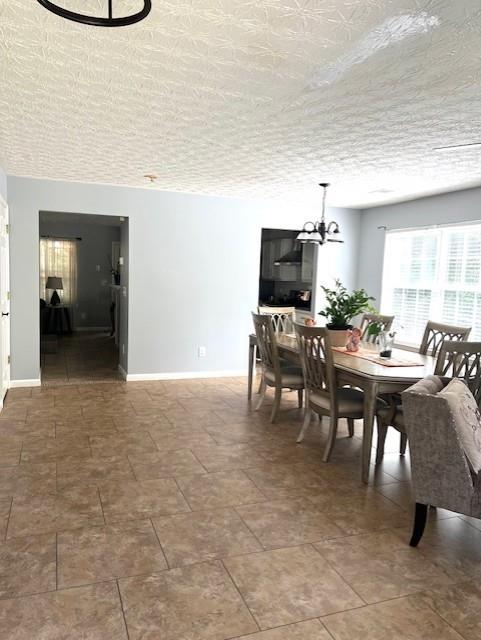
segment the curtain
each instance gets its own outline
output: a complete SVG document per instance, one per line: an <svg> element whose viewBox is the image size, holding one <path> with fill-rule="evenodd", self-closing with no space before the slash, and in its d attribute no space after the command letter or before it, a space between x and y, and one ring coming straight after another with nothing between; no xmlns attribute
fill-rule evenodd
<svg viewBox="0 0 481 640"><path fill-rule="evenodd" d="M74 240L50 238L41 238L40 243L40 296L48 303L53 292L45 289L47 278L51 276L62 278L63 290L57 290L62 303L71 305L75 304L77 297L77 242Z"/></svg>

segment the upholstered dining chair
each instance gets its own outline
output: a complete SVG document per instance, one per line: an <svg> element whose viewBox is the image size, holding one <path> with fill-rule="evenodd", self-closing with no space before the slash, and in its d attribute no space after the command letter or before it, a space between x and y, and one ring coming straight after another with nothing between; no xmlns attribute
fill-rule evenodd
<svg viewBox="0 0 481 640"><path fill-rule="evenodd" d="M298 405L302 408L303 400L304 380L301 368L294 365L281 363L279 356L275 332L269 315L258 314L252 313L258 348L261 360L262 371L261 392L260 398L255 410L259 410L265 400L267 387L273 387L275 392L274 402L270 418L271 422L275 421L280 406L283 389L298 390Z"/></svg>
<svg viewBox="0 0 481 640"><path fill-rule="evenodd" d="M435 375L445 378L460 378L464 380L475 399L478 406L481 406L481 342L468 342L446 341L440 349L436 364Z"/></svg>
<svg viewBox="0 0 481 640"><path fill-rule="evenodd" d="M257 307L257 313L271 317L272 326L276 334L281 333L294 333L294 323L296 315L296 307ZM259 360L257 347L254 347L252 355L252 361L248 363L254 372L256 365ZM248 397L250 398L252 394L252 376L249 376L249 382ZM261 379L257 393L262 392L262 377Z"/></svg>
<svg viewBox="0 0 481 640"><path fill-rule="evenodd" d="M295 311L296 311L295 307L280 307L258 306L258 313L264 315L268 315L270 316L275 333L294 333Z"/></svg>
<svg viewBox="0 0 481 640"><path fill-rule="evenodd" d="M395 316L372 313L366 313L362 316L360 328L362 336L362 340L366 342L374 342L376 337L375 335L370 335L369 332L370 327L374 324L379 325L382 331L388 331L391 329Z"/></svg>
<svg viewBox="0 0 481 640"><path fill-rule="evenodd" d="M389 406L382 407L379 411L377 417L378 437L376 457L376 463L380 463L384 455L385 442L389 426L400 432L400 455L404 455L406 450L407 442L407 436L404 419L403 409L399 396L391 398ZM419 350L419 354L426 355L438 356L441 348L446 341L455 342L462 342L467 340L472 328L467 328L444 324L428 321L423 336Z"/></svg>
<svg viewBox="0 0 481 640"><path fill-rule="evenodd" d="M417 546L423 535L428 513L428 506L442 508L476 518L481 518L481 418L476 401L464 382L455 378L445 386L445 382L438 376L429 376L402 393L406 427L410 442L412 478L415 507L414 527L410 543L413 547Z"/></svg>
<svg viewBox="0 0 481 640"><path fill-rule="evenodd" d="M350 438L354 435L354 420L363 418L364 397L362 391L349 387L338 387L329 332L326 328L318 327L307 327L296 323L295 328L306 388L305 417L296 442L300 443L304 438L314 413L320 416L328 416L330 420L328 439L323 455L323 461L328 462L335 443L339 418L347 418Z"/></svg>

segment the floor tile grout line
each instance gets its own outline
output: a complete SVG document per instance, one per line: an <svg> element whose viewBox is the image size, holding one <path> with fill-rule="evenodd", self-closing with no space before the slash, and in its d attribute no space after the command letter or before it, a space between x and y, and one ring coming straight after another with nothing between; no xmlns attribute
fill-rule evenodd
<svg viewBox="0 0 481 640"><path fill-rule="evenodd" d="M120 589L119 580L118 578L115 580L116 584L119 598L122 615L124 622L125 629L127 640L131 639L130 638L124 607L121 593Z"/></svg>
<svg viewBox="0 0 481 640"><path fill-rule="evenodd" d="M152 517L150 517L149 520L153 530L155 536L157 540L165 560L167 566L167 570L169 570L173 568L170 564L166 553L160 540L157 530L153 521ZM172 516L167 516L170 517Z"/></svg>
<svg viewBox="0 0 481 640"><path fill-rule="evenodd" d="M102 517L104 521L104 525L107 525L107 522L105 516L103 504L102 502L100 489L99 485L96 485L97 492L99 501L101 508L102 513Z"/></svg>
<svg viewBox="0 0 481 640"><path fill-rule="evenodd" d="M356 590L348 581L326 557L316 548L315 543L308 543L313 549L339 577L355 594L365 605L369 604ZM358 608L360 607L352 607L352 609Z"/></svg>
<svg viewBox="0 0 481 640"><path fill-rule="evenodd" d="M11 513L12 513L14 497L13 495L10 502L9 513L8 511L7 521L7 525L5 529L4 543L5 542L6 542L8 538L8 532L10 525Z"/></svg>
<svg viewBox="0 0 481 640"><path fill-rule="evenodd" d="M232 584L239 595L247 610L252 619L258 628L258 631L262 631L261 625L251 610L246 601L241 591L227 567L224 561L224 559L220 559L219 561L223 567L229 578Z"/></svg>
<svg viewBox="0 0 481 640"><path fill-rule="evenodd" d="M250 527L240 513L237 511L237 507L247 506L249 505L239 505L231 507L246 527L248 530L258 542L260 546L261 546L263 550L266 550L266 548L262 541ZM264 504L262 503L257 503L260 504Z"/></svg>
<svg viewBox="0 0 481 640"><path fill-rule="evenodd" d="M55 578L56 584L55 589L57 592L58 588L58 570L59 566L58 559L58 532L55 532L55 545L56 555L55 559L56 567Z"/></svg>
<svg viewBox="0 0 481 640"><path fill-rule="evenodd" d="M190 503L184 493L176 477L174 476L172 477L179 491L187 505L191 513L195 512L194 511ZM176 514L171 514L174 515Z"/></svg>

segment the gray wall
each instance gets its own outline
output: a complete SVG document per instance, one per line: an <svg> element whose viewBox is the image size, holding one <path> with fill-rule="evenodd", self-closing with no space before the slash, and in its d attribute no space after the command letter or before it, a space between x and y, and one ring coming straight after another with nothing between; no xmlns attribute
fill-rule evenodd
<svg viewBox="0 0 481 640"><path fill-rule="evenodd" d="M11 244L12 316L12 379L36 379L39 375L38 284L38 210L128 216L129 250L128 374L234 371L246 370L247 365L247 336L251 329L250 312L257 304L261 227L295 228L319 213L319 207L310 208L285 202L252 201L163 192L152 190L9 177L8 184L12 227ZM346 233L346 244L329 250L329 273L339 275L348 287L355 285L360 215L358 211L336 209L327 213L338 220ZM206 346L207 357L197 358L198 346Z"/></svg>
<svg viewBox="0 0 481 640"><path fill-rule="evenodd" d="M3 198L6 202L7 200L7 177L3 169L0 166L0 194Z"/></svg>
<svg viewBox="0 0 481 640"><path fill-rule="evenodd" d="M377 228L384 225L389 229L404 229L442 224L481 220L481 188L475 188L441 195L418 199L402 203L367 209L362 212L360 242L358 277L357 285L363 287L377 299L377 306L380 302L382 287L382 271L383 265L385 232ZM390 258L395 260L396 256Z"/></svg>
<svg viewBox="0 0 481 640"><path fill-rule="evenodd" d="M40 235L46 235L64 237L79 237L83 239L77 243L77 303L74 309L74 324L76 328L95 327L110 327L111 281L110 265L107 257L112 251L112 241L120 241L120 227L88 223L82 224L66 222L47 222L42 220L42 214L40 214ZM96 265L100 265L100 271L96 271ZM68 218L67 212L64 216Z"/></svg>

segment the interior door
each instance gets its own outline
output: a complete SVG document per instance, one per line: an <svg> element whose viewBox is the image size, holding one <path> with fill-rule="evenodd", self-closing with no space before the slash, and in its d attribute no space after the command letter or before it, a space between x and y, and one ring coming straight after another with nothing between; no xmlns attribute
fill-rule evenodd
<svg viewBox="0 0 481 640"><path fill-rule="evenodd" d="M3 400L10 385L10 290L9 281L9 237L8 214L8 207L4 200L0 197L0 310L1 314L0 321L0 409L3 405Z"/></svg>

